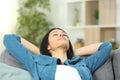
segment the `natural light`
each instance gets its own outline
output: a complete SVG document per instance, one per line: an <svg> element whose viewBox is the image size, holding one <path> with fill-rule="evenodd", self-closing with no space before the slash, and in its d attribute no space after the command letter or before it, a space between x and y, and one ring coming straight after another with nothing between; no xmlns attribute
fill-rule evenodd
<svg viewBox="0 0 120 80"><path fill-rule="evenodd" d="M3 47L3 42L2 44L3 39L3 35L6 33L13 33L14 32L13 28L14 29L16 21L17 15L16 8L17 10L17 0L11 0L13 1L9 0L1 0L0 5L0 51L2 51Z"/></svg>
<svg viewBox="0 0 120 80"><path fill-rule="evenodd" d="M10 23L10 7L11 9L10 4L10 0L2 0L0 4L0 26L1 24L0 29L0 33L5 33L3 32L8 31Z"/></svg>

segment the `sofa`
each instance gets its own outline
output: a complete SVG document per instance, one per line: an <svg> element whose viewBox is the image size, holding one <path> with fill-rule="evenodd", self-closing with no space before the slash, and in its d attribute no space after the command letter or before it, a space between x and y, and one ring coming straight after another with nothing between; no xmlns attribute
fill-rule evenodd
<svg viewBox="0 0 120 80"><path fill-rule="evenodd" d="M110 57L99 69L94 72L93 76L93 80L120 80L120 61L119 63L120 59L120 49L115 49L117 50L113 50L110 55Z"/></svg>
<svg viewBox="0 0 120 80"><path fill-rule="evenodd" d="M116 50L114 50L111 52L110 57L100 68L94 72L94 74L93 74L93 80L120 80L120 62L119 61L120 61L120 49L116 49ZM22 70L24 70L24 67L14 58L9 54L7 50L5 50L1 53L0 60L1 63L7 64L9 66L13 67L13 68L18 68ZM22 75L27 75L27 77L29 77L30 79L29 80L31 79L30 77L32 76L28 73ZM3 80L7 80L7 79L3 79ZM11 79L11 80L15 80L15 79ZM18 77L15 75L15 77ZM0 80L1 80L1 77L0 77ZM17 70L18 72L19 70ZM24 71L23 73L25 73ZM10 80L9 78L8 80ZM24 80L23 78L22 80ZM1 66L0 66L1 67ZM16 69L15 70L16 70ZM26 72L27 72L27 71ZM1 75L0 76L1 76ZM8 78L8 77L7 77ZM18 79L17 79L18 80ZM27 80L28 80L28 79Z"/></svg>

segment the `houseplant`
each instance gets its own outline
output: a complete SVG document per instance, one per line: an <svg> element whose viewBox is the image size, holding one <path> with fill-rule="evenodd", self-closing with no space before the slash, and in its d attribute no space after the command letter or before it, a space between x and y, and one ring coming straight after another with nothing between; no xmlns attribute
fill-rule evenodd
<svg viewBox="0 0 120 80"><path fill-rule="evenodd" d="M99 11L97 10L96 9L93 15L94 18L96 22L96 24L99 24Z"/></svg>
<svg viewBox="0 0 120 80"><path fill-rule="evenodd" d="M118 48L117 41L116 43L115 39L112 39L109 41L112 45L112 50L114 50Z"/></svg>
<svg viewBox="0 0 120 80"><path fill-rule="evenodd" d="M52 24L51 22L46 19L46 12L48 12L49 14L50 9L50 5L49 0L44 0L46 1L42 0L19 0L18 6L19 5L18 13L19 15L17 21L17 28L18 26L16 33L18 34L27 40L31 42L37 46L39 46L44 35L49 29Z"/></svg>
<svg viewBox="0 0 120 80"><path fill-rule="evenodd" d="M73 22L74 26L80 25L78 24L80 23L79 16L79 11L76 7L74 10L74 15Z"/></svg>

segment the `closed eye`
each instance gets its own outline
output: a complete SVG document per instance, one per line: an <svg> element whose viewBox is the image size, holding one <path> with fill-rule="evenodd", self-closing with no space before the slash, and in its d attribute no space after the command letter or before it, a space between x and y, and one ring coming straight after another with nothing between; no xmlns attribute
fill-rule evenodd
<svg viewBox="0 0 120 80"><path fill-rule="evenodd" d="M53 36L57 36L59 34L53 34Z"/></svg>
<svg viewBox="0 0 120 80"><path fill-rule="evenodd" d="M68 37L68 35L64 34L62 35Z"/></svg>

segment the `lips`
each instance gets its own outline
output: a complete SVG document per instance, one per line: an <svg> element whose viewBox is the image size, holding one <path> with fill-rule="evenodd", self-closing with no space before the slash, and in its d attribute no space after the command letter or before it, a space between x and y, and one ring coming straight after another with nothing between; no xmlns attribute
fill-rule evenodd
<svg viewBox="0 0 120 80"><path fill-rule="evenodd" d="M65 37L61 37L57 40L66 40L66 38Z"/></svg>

